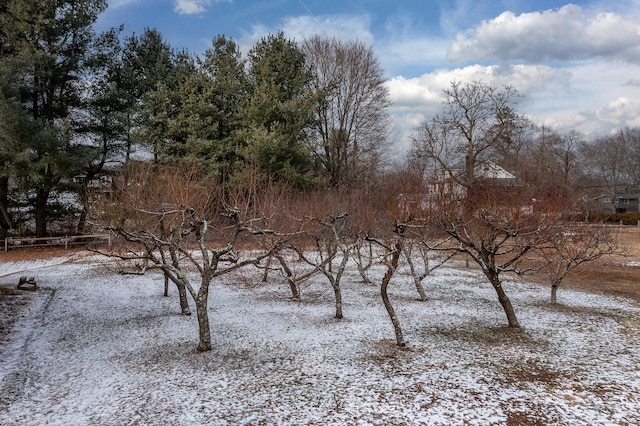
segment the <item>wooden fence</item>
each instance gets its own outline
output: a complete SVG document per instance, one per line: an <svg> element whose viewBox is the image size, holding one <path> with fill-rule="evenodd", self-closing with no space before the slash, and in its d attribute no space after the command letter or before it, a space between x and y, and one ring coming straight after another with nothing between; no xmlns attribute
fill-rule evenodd
<svg viewBox="0 0 640 426"><path fill-rule="evenodd" d="M57 246L64 246L66 250L71 245L77 245L86 244L98 240L102 240L107 241L108 245L111 246L111 234L88 234L84 235L80 235L57 237L24 238L22 237L11 237L5 238L5 252L8 252L10 248L27 248L34 247Z"/></svg>

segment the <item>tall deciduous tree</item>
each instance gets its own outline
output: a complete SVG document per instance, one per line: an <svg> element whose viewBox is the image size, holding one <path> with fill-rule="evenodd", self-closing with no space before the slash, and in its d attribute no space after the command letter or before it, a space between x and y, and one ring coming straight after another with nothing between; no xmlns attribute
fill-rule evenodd
<svg viewBox="0 0 640 426"><path fill-rule="evenodd" d="M616 138L620 139L627 148L628 152L627 158L625 163L625 167L631 187L633 187L630 192L635 192L640 191L640 169L637 164L640 164L640 127L624 127L615 133Z"/></svg>
<svg viewBox="0 0 640 426"><path fill-rule="evenodd" d="M510 144L505 151L500 151L498 161L501 165L525 181L534 182L541 186L546 186L550 192L558 194L562 191L568 202L574 201L581 196L580 183L583 177L582 169L579 159L579 149L583 138L580 133L573 131L562 133L555 131L544 126L538 127L531 126L530 131L523 132L523 136L514 143Z"/></svg>
<svg viewBox="0 0 640 426"><path fill-rule="evenodd" d="M473 187L475 179L474 171L479 164L494 157L497 151L510 143L523 128L523 118L513 109L513 105L518 96L517 91L511 87L496 88L481 82L465 83L453 82L449 88L444 90L445 99L442 113L423 121L413 138L413 155L428 162L440 173L444 173L461 185L469 189Z"/></svg>
<svg viewBox="0 0 640 426"><path fill-rule="evenodd" d="M632 175L628 173L629 169L628 162L630 151L625 139L615 134L601 137L590 143L586 143L582 144L581 149L582 159L587 171L595 180L593 184L599 186L602 190L607 191L610 198L611 207L614 212L616 207L615 203L616 195L622 192L632 191L634 184ZM636 163L633 167L637 167Z"/></svg>
<svg viewBox="0 0 640 426"><path fill-rule="evenodd" d="M305 41L302 46L307 62L312 67L314 78L314 85L318 98L315 129L319 139L318 147L315 152L323 173L332 187L355 186L361 185L372 178L372 173L380 169L388 139L389 114L386 110L390 103L389 93L385 85L383 71L371 48L360 42L347 42L315 36Z"/></svg>

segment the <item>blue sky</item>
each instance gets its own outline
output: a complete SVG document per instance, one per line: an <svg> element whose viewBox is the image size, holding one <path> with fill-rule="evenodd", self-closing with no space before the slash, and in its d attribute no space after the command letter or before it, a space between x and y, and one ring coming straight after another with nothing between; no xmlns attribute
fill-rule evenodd
<svg viewBox="0 0 640 426"><path fill-rule="evenodd" d="M640 126L640 0L531 1L511 0L323 0L109 0L109 8L100 18L96 28L101 31L124 23L126 34L141 33L145 27L157 28L174 48L200 53L209 47L214 35L223 34L236 40L244 53L264 35L282 30L289 37L299 41L316 34L364 42L373 47L384 69L393 102L394 129L393 133L399 153L406 149L411 131L424 117L438 112L442 103L442 90L453 81L484 81L495 86L512 85L524 95L517 108L535 122L563 131L576 129L590 138L624 126Z"/></svg>

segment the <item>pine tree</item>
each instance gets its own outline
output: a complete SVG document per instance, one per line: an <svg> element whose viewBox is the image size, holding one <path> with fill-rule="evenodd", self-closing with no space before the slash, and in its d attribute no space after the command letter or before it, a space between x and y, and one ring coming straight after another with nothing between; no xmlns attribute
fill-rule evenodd
<svg viewBox="0 0 640 426"><path fill-rule="evenodd" d="M286 179L300 186L312 184L311 169L311 150L309 133L313 122L313 110L316 102L311 89L312 74L305 61L305 56L294 42L285 38L282 32L275 35L265 36L249 53L249 68L250 98L244 109L246 120L244 139L246 147L243 153L246 160L259 165L264 172L278 179Z"/></svg>
<svg viewBox="0 0 640 426"><path fill-rule="evenodd" d="M21 113L22 118L31 124L26 128L31 134L26 139L24 148L17 156L14 165L29 195L35 215L37 236L45 236L47 232L47 207L51 193L76 172L79 157L74 139L76 120L74 115L81 106L85 77L84 72L94 35L92 25L107 5L106 0L42 0L30 1L8 0L0 12L0 22L2 45L1 67L8 78L16 100L28 117ZM11 140L20 138L9 133L4 138Z"/></svg>

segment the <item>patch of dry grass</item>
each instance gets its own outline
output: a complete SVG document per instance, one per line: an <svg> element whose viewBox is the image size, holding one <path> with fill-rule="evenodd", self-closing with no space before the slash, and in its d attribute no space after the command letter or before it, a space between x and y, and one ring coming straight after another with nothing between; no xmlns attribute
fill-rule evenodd
<svg viewBox="0 0 640 426"><path fill-rule="evenodd" d="M593 262L584 263L565 277L561 285L564 288L631 298L640 302L640 228L634 227L624 227L615 231L624 251L625 255L606 256ZM548 279L543 273L528 277L533 281L548 286Z"/></svg>

